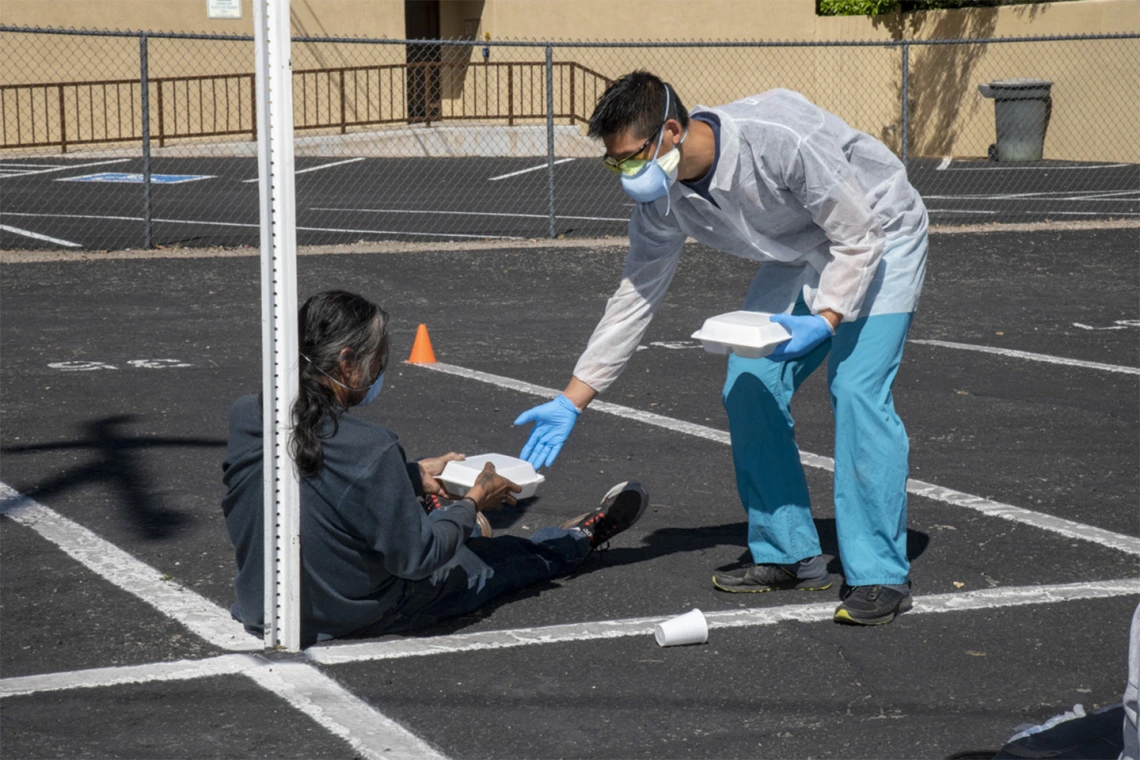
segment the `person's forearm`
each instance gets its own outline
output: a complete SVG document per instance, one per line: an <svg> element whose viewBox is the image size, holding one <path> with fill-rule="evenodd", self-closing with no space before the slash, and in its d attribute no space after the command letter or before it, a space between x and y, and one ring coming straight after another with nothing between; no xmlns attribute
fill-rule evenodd
<svg viewBox="0 0 1140 760"><path fill-rule="evenodd" d="M830 325L833 333L841 322L843 317L844 316L831 309L824 309L818 313L818 316L823 317Z"/></svg>
<svg viewBox="0 0 1140 760"><path fill-rule="evenodd" d="M596 390L576 377L572 377L568 385L562 393L580 410L584 410L598 394Z"/></svg>

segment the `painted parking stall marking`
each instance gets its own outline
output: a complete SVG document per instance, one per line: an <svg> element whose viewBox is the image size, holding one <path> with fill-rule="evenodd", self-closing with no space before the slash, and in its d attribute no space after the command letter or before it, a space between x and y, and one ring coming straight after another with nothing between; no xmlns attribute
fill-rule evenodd
<svg viewBox="0 0 1140 760"><path fill-rule="evenodd" d="M410 232L395 230L386 230L297 226L297 231L306 231L357 234L394 235L473 239L516 240L523 239L517 236L485 234L446 233L438 232ZM60 218L140 222L145 220L141 217L116 215L47 214L20 212L8 212L0 211L1 216L59 219ZM154 218L152 222L191 225L260 229L259 223L249 223L202 220Z"/></svg>
<svg viewBox="0 0 1140 760"><path fill-rule="evenodd" d="M8 225L0 224L0 230L37 240L63 246L64 247L77 248L82 247L78 243L42 234Z"/></svg>
<svg viewBox="0 0 1140 760"><path fill-rule="evenodd" d="M305 174L347 164L355 163L365 160L364 157L354 158L297 170L293 173L296 175ZM254 178L243 180L242 183L254 183L259 182L259 176Z"/></svg>
<svg viewBox="0 0 1140 760"><path fill-rule="evenodd" d="M125 163L134 159L124 158L80 164L46 165L22 165L32 170L16 171L12 170L6 171L0 179L9 179L57 172L99 166ZM6 166L18 166L12 164Z"/></svg>
<svg viewBox="0 0 1140 760"><path fill-rule="evenodd" d="M430 746L305 662L271 661L256 653L245 657L232 655L199 660L51 674L0 680L0 698L45 691L242 674L291 704L325 729L349 743L361 758L444 758ZM141 599L216 647L234 652L263 652L264 641L250 634L225 610L176 582L84 527L0 482L0 515L29 528L61 548L68 555L114 585Z"/></svg>
<svg viewBox="0 0 1140 760"><path fill-rule="evenodd" d="M985 353L1026 360L1127 374L1140 375L1140 368L1127 366L1087 361L1004 348L972 344L967 344L947 341L923 339L911 339L909 343Z"/></svg>
<svg viewBox="0 0 1140 760"><path fill-rule="evenodd" d="M145 175L141 173L106 172L73 177L66 177L55 180L62 182L97 182L108 183L141 184L146 181ZM217 175L198 175L150 174L150 183L162 185L180 184L213 178Z"/></svg>
<svg viewBox="0 0 1140 760"><path fill-rule="evenodd" d="M654 627L668 617L659 616L429 637L318 646L306 650L306 657L311 661L329 665L445 654L467 651L499 649L535 645L608 639L653 634ZM916 596L910 615L956 612L1090 599L1100 599L1140 594L1140 579L1122 579L1107 581L1044 586L1004 587L967 592ZM786 622L831 622L836 606L834 601L737 610L712 611L704 613L710 629L766 626Z"/></svg>
<svg viewBox="0 0 1140 760"><path fill-rule="evenodd" d="M1077 322L1072 323L1074 327L1085 330L1095 331L1098 330L1107 330L1111 331L1120 330L1124 330L1132 328L1140 328L1140 320L1136 319L1130 319L1128 320L1115 320L1111 325L1103 326L1095 326Z"/></svg>
<svg viewBox="0 0 1140 760"><path fill-rule="evenodd" d="M107 370L119 370L118 366L106 362L86 360L70 360L72 361L50 362L47 367L57 370L67 372ZM129 367L140 369L186 368L196 366L178 359L133 359L126 362Z"/></svg>
<svg viewBox="0 0 1140 760"><path fill-rule="evenodd" d="M162 613L180 622L201 638L220 648L235 651L250 651L263 649L263 643L251 635L224 610L193 591L172 581L168 577L79 524L24 495L4 483L0 483L0 514L32 529L95 573L154 607Z"/></svg>
<svg viewBox="0 0 1140 760"><path fill-rule="evenodd" d="M978 511L986 515L1024 524L1072 538L1088 541L1140 557L1140 539L1077 522L972 495L915 479L907 479L907 493ZM729 432L645 411L607 402L595 401L589 407L594 410L724 444L731 445ZM446 373L545 398L555 398L559 391L518 380L444 363L408 365ZM834 459L800 450L801 462L806 466L834 472Z"/></svg>
<svg viewBox="0 0 1140 760"><path fill-rule="evenodd" d="M546 163L541 165L488 178L488 181L497 181L549 168ZM575 160L573 157L556 160L553 165L565 163Z"/></svg>

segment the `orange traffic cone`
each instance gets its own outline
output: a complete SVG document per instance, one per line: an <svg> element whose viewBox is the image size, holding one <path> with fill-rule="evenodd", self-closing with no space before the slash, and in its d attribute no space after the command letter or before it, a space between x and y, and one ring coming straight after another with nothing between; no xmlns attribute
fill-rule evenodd
<svg viewBox="0 0 1140 760"><path fill-rule="evenodd" d="M408 363L421 363L425 364L436 363L436 360L427 328L425 324L419 324Z"/></svg>

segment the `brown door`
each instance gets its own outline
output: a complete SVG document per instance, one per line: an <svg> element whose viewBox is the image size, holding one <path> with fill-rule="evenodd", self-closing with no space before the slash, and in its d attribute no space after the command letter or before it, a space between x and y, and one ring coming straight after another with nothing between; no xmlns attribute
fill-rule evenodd
<svg viewBox="0 0 1140 760"><path fill-rule="evenodd" d="M407 44L406 49L407 62L406 97L408 111L408 123L429 122L439 119L441 95L440 78L441 48L440 44ZM406 38L410 40L440 40L440 0L405 0Z"/></svg>

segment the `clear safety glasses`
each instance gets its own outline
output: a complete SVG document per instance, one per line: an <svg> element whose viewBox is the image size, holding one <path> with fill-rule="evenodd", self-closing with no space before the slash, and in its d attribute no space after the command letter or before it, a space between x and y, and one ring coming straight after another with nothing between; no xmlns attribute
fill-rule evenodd
<svg viewBox="0 0 1140 760"><path fill-rule="evenodd" d="M604 166L613 173L631 175L637 174L652 159L634 159L633 157L638 155L645 151L655 140L663 127L661 126L644 142L640 148L624 157L619 159L606 154L602 158Z"/></svg>

